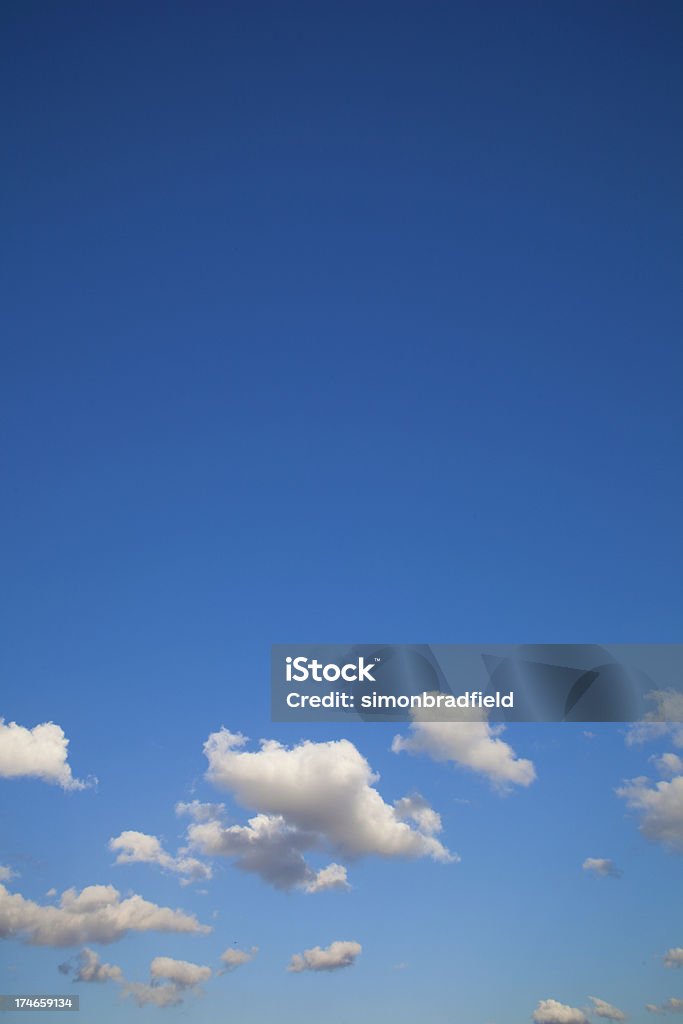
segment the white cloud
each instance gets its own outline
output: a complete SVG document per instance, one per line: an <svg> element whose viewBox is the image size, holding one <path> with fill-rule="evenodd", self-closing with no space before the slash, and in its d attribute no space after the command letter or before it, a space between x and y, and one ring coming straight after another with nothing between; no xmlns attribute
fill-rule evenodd
<svg viewBox="0 0 683 1024"><path fill-rule="evenodd" d="M645 697L654 703L655 710L646 714L644 720L633 724L628 730L626 736L626 742L629 746L642 744L668 735L675 746L683 747L683 693L671 689L650 692Z"/></svg>
<svg viewBox="0 0 683 1024"><path fill-rule="evenodd" d="M216 821L192 825L188 831L189 841L205 853L237 856L237 866L256 873L280 888L300 886L309 891L346 886L341 866L330 865L314 878L302 854L313 848L327 847L347 858L373 854L385 857L429 857L446 863L454 858L435 836L406 823L373 786L379 778L351 741L303 742L289 749L275 741L262 741L258 751L245 751L246 738L223 729L209 736L204 748L209 764L207 778L218 786L229 790L240 804L260 812L245 825L226 828Z"/></svg>
<svg viewBox="0 0 683 1024"><path fill-rule="evenodd" d="M667 968L683 968L683 947L678 947L676 948L672 948L668 950L664 957L664 963Z"/></svg>
<svg viewBox="0 0 683 1024"><path fill-rule="evenodd" d="M189 816L196 822L205 822L211 820L218 820L224 817L225 813L225 805L222 803L207 803L196 800L189 802L178 802L175 806L175 811L178 816Z"/></svg>
<svg viewBox="0 0 683 1024"><path fill-rule="evenodd" d="M396 753L403 751L413 754L424 754L438 762L454 762L485 776L495 786L503 790L509 789L512 785L529 786L536 777L534 765L530 760L518 758L511 746L499 738L505 728L503 724L491 725L478 709L455 709L451 720L427 721L429 711L414 709L411 713L413 720L410 726L410 734L406 737L398 735L394 738L391 749Z"/></svg>
<svg viewBox="0 0 683 1024"><path fill-rule="evenodd" d="M608 877L617 878L621 877L622 873L613 860L609 859L588 857L584 861L582 865L583 870L600 877Z"/></svg>
<svg viewBox="0 0 683 1024"><path fill-rule="evenodd" d="M346 869L334 863L316 873L306 862L303 853L318 844L316 834L301 831L287 824L282 816L259 814L250 819L245 826L237 825L226 827L216 821L192 825L188 830L189 842L207 856L235 856L235 866L241 870L256 874L268 883L279 889L301 888L310 893L332 888L347 888Z"/></svg>
<svg viewBox="0 0 683 1024"><path fill-rule="evenodd" d="M80 891L69 889L62 894L58 906L43 906L18 894L10 893L5 886L0 884L0 938L17 938L34 945L67 946L91 942L108 943L118 940L130 932L160 931L165 932L202 933L212 930L200 924L194 916L149 902L136 894L121 900L119 892L111 885L91 885Z"/></svg>
<svg viewBox="0 0 683 1024"><path fill-rule="evenodd" d="M289 749L274 741L262 741L259 752L247 752L240 749L247 743L244 737L222 730L209 737L204 749L209 762L208 776L211 781L232 791L239 803L266 814L280 815L292 826L303 832L323 836L330 845L350 856L377 854L384 856L430 856L438 860L449 860L449 854L437 840L414 829L398 819L393 808L386 804L373 785L380 778L373 773L367 761L350 741L304 742Z"/></svg>
<svg viewBox="0 0 683 1024"><path fill-rule="evenodd" d="M64 974L75 972L74 981L85 982L115 982L121 986L122 995L135 1000L139 1006L153 1005L161 1008L179 1005L187 992L198 992L200 984L211 979L212 971L210 967L167 957L155 957L150 964L150 983L131 982L126 980L119 966L101 963L97 953L86 947L79 955L71 960L59 965L59 971Z"/></svg>
<svg viewBox="0 0 683 1024"><path fill-rule="evenodd" d="M648 1012L655 1014L678 1013L683 1013L683 999L673 997L659 1006L649 1003L645 1007Z"/></svg>
<svg viewBox="0 0 683 1024"><path fill-rule="evenodd" d="M163 980L172 982L182 988L194 987L208 980L212 974L211 968L186 961L178 960L168 957L155 957L152 962L150 968L150 974L153 981Z"/></svg>
<svg viewBox="0 0 683 1024"><path fill-rule="evenodd" d="M540 1000L532 1020L538 1024L588 1024L587 1018L582 1010L561 1003L553 999Z"/></svg>
<svg viewBox="0 0 683 1024"><path fill-rule="evenodd" d="M605 1019L615 1021L625 1021L626 1017L625 1013L607 1002L597 997L589 996L593 1005L590 1012L596 1016Z"/></svg>
<svg viewBox="0 0 683 1024"><path fill-rule="evenodd" d="M307 893L311 894L331 889L338 889L349 890L350 886L347 880L347 871L345 867L337 863L331 863L326 867L318 871L313 878L306 882L304 888Z"/></svg>
<svg viewBox="0 0 683 1024"><path fill-rule="evenodd" d="M258 947L254 946L249 950L243 950L236 948L228 948L221 954L220 959L224 966L220 973L228 973L253 960L258 952Z"/></svg>
<svg viewBox="0 0 683 1024"><path fill-rule="evenodd" d="M134 999L139 1007L150 1005L160 1008L165 1008L182 1004L186 990L172 983L159 985L136 982L127 982L122 989L123 995Z"/></svg>
<svg viewBox="0 0 683 1024"><path fill-rule="evenodd" d="M403 821L413 820L423 834L430 835L440 832L442 828L441 817L427 802L420 794L414 793L395 802L394 806L398 818Z"/></svg>
<svg viewBox="0 0 683 1024"><path fill-rule="evenodd" d="M683 852L683 775L674 777L671 781L661 781L652 785L649 779L642 777L636 778L626 783L617 790L617 794L625 800L630 808L641 813L640 831L649 839L660 842L671 850Z"/></svg>
<svg viewBox="0 0 683 1024"><path fill-rule="evenodd" d="M122 995L134 999L139 1007L150 1005L163 1008L181 1004L188 993L198 994L200 985L211 978L212 972L210 967L167 957L157 957L152 960L150 967L151 983L125 982Z"/></svg>
<svg viewBox="0 0 683 1024"><path fill-rule="evenodd" d="M0 882L4 882L9 881L13 878L17 877L18 873L8 866L0 865Z"/></svg>
<svg viewBox="0 0 683 1024"><path fill-rule="evenodd" d="M295 973L306 971L331 971L352 966L363 949L358 942L350 941L334 941L326 948L316 947L306 950L301 954L296 954L292 956L288 971Z"/></svg>
<svg viewBox="0 0 683 1024"><path fill-rule="evenodd" d="M78 956L72 960L59 965L59 971L64 974L74 973L74 981L89 983L104 983L110 981L123 982L123 975L120 967L106 963L102 963L98 954L86 946Z"/></svg>
<svg viewBox="0 0 683 1024"><path fill-rule="evenodd" d="M211 867L195 858L185 855L183 850L179 856L174 857L164 850L160 841L156 836L129 830L110 840L108 845L110 850L117 853L116 864L139 863L155 864L164 869L183 876L181 880L184 885L192 881L211 879L212 875Z"/></svg>
<svg viewBox="0 0 683 1024"><path fill-rule="evenodd" d="M659 757L653 755L650 759L662 776L674 776L678 774L683 774L683 759L674 753L664 753Z"/></svg>
<svg viewBox="0 0 683 1024"><path fill-rule="evenodd" d="M74 778L67 759L69 742L60 726L50 722L37 725L30 729L13 722L7 723L0 717L0 777L8 779L13 778L34 778L60 786L66 790L81 790L92 784Z"/></svg>

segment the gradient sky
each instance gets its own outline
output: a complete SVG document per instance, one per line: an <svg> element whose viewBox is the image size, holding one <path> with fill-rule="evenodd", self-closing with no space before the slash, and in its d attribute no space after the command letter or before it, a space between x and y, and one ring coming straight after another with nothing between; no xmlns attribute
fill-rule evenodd
<svg viewBox="0 0 683 1024"><path fill-rule="evenodd" d="M55 967L79 949L36 948L9 939L0 946L0 991L79 991L83 1024L160 1014L204 1024L218 1020L398 1024L518 1024L548 997L577 1008L602 997L645 1024L644 1003L683 997L683 972L662 966L665 950L683 945L680 856L638 832L643 819L614 793L624 778L659 777L650 757L675 750L673 736L629 747L622 727L516 726L503 738L536 767L537 781L503 796L476 772L390 751L395 727L365 724L344 732L382 777L376 785L387 803L418 790L443 817L441 840L463 860L450 864L371 857L348 863L351 892L283 893L217 859L210 884L186 886L149 864L115 865L107 841L127 828L158 835L175 855L186 823L173 814L177 800L226 800L233 824L250 815L204 779L203 742L219 728L288 743L340 739L339 728L272 725L269 720L269 649L272 642L680 642L683 489L681 470L682 6L675 2L509 3L27 3L2 6L3 205L2 532L2 717L28 728L52 720L66 732L75 776L97 776L99 786L73 793L34 779L0 779L0 863L20 873L7 887L42 903L47 890L109 883L165 906L181 907L215 928L210 936L142 934L96 949L133 981L147 981L149 960L164 955L213 966L226 946L261 947L255 960L164 1012L121 1003L116 985L72 985ZM290 955L339 939L363 944L357 964L333 973L288 974ZM585 857L614 858L620 879L589 877Z"/></svg>

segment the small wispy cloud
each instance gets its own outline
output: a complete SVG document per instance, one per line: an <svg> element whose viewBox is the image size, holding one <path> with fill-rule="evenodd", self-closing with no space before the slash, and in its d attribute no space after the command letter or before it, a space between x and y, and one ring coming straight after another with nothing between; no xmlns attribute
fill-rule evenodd
<svg viewBox="0 0 683 1024"><path fill-rule="evenodd" d="M620 870L612 859L587 857L582 864L583 870L598 877L608 878L620 878L623 872Z"/></svg>
<svg viewBox="0 0 683 1024"><path fill-rule="evenodd" d="M258 953L258 947L254 946L247 950L232 947L227 949L221 954L219 959L223 965L223 969L219 973L223 974L233 971L239 967L251 962Z"/></svg>

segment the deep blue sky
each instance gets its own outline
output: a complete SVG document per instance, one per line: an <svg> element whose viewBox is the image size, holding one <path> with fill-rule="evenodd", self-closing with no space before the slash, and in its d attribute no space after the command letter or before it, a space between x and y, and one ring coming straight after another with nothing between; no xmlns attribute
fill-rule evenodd
<svg viewBox="0 0 683 1024"><path fill-rule="evenodd" d="M3 287L2 636L3 716L29 726L52 718L71 739L77 775L116 773L116 791L95 808L97 869L63 874L64 885L108 880L108 826L168 833L173 803L202 768L201 743L222 723L251 735L296 740L298 733L268 723L268 656L272 641L678 641L682 615L681 351L682 7L677 2L47 3L3 4L1 30ZM367 728L355 739L373 762L392 737ZM39 802L94 801L91 794L64 796L19 782ZM415 765L384 755L408 788ZM30 856L39 856L40 834L31 824ZM4 855L27 856L18 837Z"/></svg>

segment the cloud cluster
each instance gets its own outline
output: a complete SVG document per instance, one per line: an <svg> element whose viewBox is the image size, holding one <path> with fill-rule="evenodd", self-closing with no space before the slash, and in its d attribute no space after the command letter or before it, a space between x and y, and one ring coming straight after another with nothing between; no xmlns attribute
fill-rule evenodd
<svg viewBox="0 0 683 1024"><path fill-rule="evenodd" d="M582 869L599 877L605 877L618 878L623 874L612 859L587 857L582 864Z"/></svg>
<svg viewBox="0 0 683 1024"><path fill-rule="evenodd" d="M306 950L301 954L293 954L288 970L293 973L300 973L306 971L332 971L352 966L362 951L361 945L354 941L336 941L324 948L319 946Z"/></svg>
<svg viewBox="0 0 683 1024"><path fill-rule="evenodd" d="M151 1005L161 1008L179 1005L187 993L197 994L200 990L199 986L211 978L212 972L210 967L168 957L157 957L152 960L150 967L151 983L125 982L122 991L123 996L131 998L141 1007Z"/></svg>
<svg viewBox="0 0 683 1024"><path fill-rule="evenodd" d="M532 1018L535 1024L588 1024L588 1020L584 1012L580 1009L563 1004L554 999L540 1000Z"/></svg>
<svg viewBox="0 0 683 1024"><path fill-rule="evenodd" d="M188 991L198 992L201 984L211 979L212 971L210 967L168 957L155 957L150 964L150 983L132 982L126 980L120 967L101 962L97 953L86 946L77 957L58 966L58 970L64 974L74 973L74 981L85 983L102 983L111 981L121 986L121 992L124 997L132 998L139 1006L153 1005L161 1008L179 1005Z"/></svg>
<svg viewBox="0 0 683 1024"><path fill-rule="evenodd" d="M95 983L114 982L121 986L122 996L131 998L140 1006L153 1005L162 1008L179 1005L188 992L198 993L202 984L210 980L214 973L209 966L163 956L154 957L150 965L150 981L146 983L126 980L120 967L101 962L98 954L86 946L79 955L59 965L58 970L63 974L74 974L74 982ZM234 948L228 949L219 957L223 967L216 973L225 974L252 960L259 950L257 946L248 951Z"/></svg>
<svg viewBox="0 0 683 1024"><path fill-rule="evenodd" d="M0 717L0 777L8 779L23 778L33 778L61 786L64 790L81 790L92 784L75 778L67 759L69 742L60 726L50 722L37 725L30 729L13 722L7 723Z"/></svg>
<svg viewBox="0 0 683 1024"><path fill-rule="evenodd" d="M315 849L329 849L341 857L354 858L372 854L384 857L430 857L443 863L455 859L434 835L441 827L439 816L421 798L413 796L393 807L385 802L375 786L379 778L351 741L303 742L290 748L275 741L263 740L258 750L246 751L247 738L223 729L210 735L203 749L208 761L207 779L232 793L238 803L257 812L245 825L227 826L219 820L197 820L188 830L189 844L206 855L234 856L237 868L254 873L278 888L300 888L310 893L332 888L347 889L346 868L335 862L316 872L308 864L304 854Z"/></svg>
<svg viewBox="0 0 683 1024"><path fill-rule="evenodd" d="M240 967L253 960L258 952L258 947L254 946L249 950L243 950L236 948L228 948L221 954L220 959L223 965L223 969L219 972L222 974L231 972Z"/></svg>
<svg viewBox="0 0 683 1024"><path fill-rule="evenodd" d="M111 839L108 845L110 850L117 853L116 864L141 863L155 864L163 869L181 875L181 884L188 884L193 881L210 879L212 875L211 867L195 858L187 855L183 851L175 857L165 851L159 839L155 836L138 831L128 830Z"/></svg>
<svg viewBox="0 0 683 1024"><path fill-rule="evenodd" d="M13 869L8 866L0 865L0 882L6 882L17 876L17 873Z"/></svg>
<svg viewBox="0 0 683 1024"><path fill-rule="evenodd" d="M16 893L12 893L0 883L0 938L17 938L34 945L59 946L79 945L88 942L109 943L120 939L130 932L158 931L162 932L203 933L210 931L209 927L200 925L195 916L155 904L138 895L132 895L122 900L118 891L111 885L99 885L87 886L79 892L74 889L65 890L57 906L41 905Z"/></svg>
<svg viewBox="0 0 683 1024"><path fill-rule="evenodd" d="M627 1019L625 1013L610 1003L598 997L589 996L591 1007L584 1009L570 1006L553 999L541 1000L533 1014L532 1018L535 1024L589 1024L588 1014L606 1020L622 1022Z"/></svg>
<svg viewBox="0 0 683 1024"><path fill-rule="evenodd" d="M492 726L478 709L454 709L452 720L428 721L429 712L422 709L416 709L411 712L410 734L406 737L398 735L393 740L392 749L396 754L403 751L413 754L424 754L436 761L456 763L486 777L497 788L507 791L512 785L527 786L533 782L536 776L534 765L530 760L519 758L510 745L500 739L505 725Z"/></svg>
<svg viewBox="0 0 683 1024"><path fill-rule="evenodd" d="M668 781L662 781L652 784L650 780L644 777L632 779L617 790L617 794L626 801L629 807L641 814L640 830L647 839L659 842L673 851L683 852L683 775L679 775Z"/></svg>

